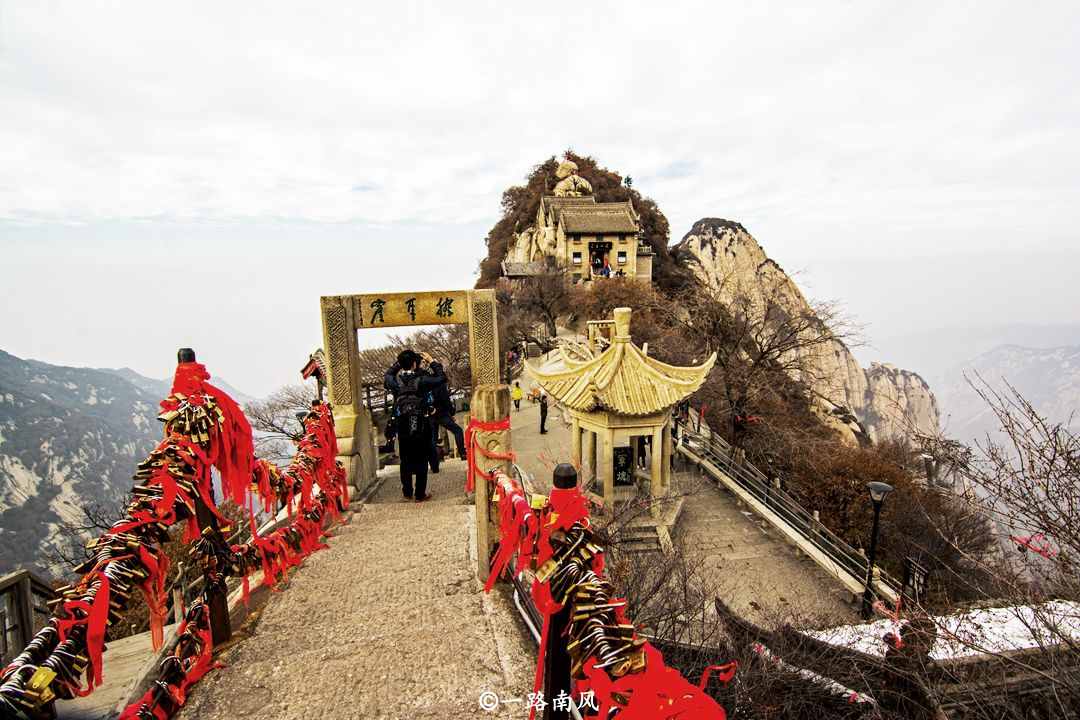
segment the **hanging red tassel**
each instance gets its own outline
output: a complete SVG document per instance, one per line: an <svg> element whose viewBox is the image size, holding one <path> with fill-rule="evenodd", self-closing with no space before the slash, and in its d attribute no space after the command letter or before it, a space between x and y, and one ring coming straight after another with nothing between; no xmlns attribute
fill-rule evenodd
<svg viewBox="0 0 1080 720"><path fill-rule="evenodd" d="M163 633L164 621L167 611L165 585L169 564L169 558L160 548L156 556L144 545L139 546L139 559L148 572L148 576L140 586L149 611L149 617L152 645L155 651L159 650L163 643Z"/></svg>

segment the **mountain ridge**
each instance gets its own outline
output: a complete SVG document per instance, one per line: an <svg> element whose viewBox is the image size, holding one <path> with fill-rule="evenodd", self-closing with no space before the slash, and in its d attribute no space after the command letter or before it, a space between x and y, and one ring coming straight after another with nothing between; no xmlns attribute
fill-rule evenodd
<svg viewBox="0 0 1080 720"><path fill-rule="evenodd" d="M812 389L822 402L824 416L830 418L851 411L872 440L878 440L912 431L934 433L938 430L939 414L937 401L926 380L920 375L888 363L872 362L869 368L862 368L847 345L837 339L825 347L811 351L810 363L818 369L819 380ZM768 256L760 244L740 222L715 217L698 220L672 250L676 259L690 268L699 279L726 298L748 287L769 288L783 306L803 312L811 306L799 287L778 262ZM857 429L834 423L838 431L851 442L856 442Z"/></svg>
<svg viewBox="0 0 1080 720"><path fill-rule="evenodd" d="M118 507L130 487L134 467L162 436L157 418L158 404L168 393L172 381L147 378L128 368L108 369L56 365L18 357L0 349L0 574L21 565L51 576L65 569L47 562L47 552L66 548L59 528L82 520L82 508L97 504L103 508ZM217 381L226 390L227 383Z"/></svg>

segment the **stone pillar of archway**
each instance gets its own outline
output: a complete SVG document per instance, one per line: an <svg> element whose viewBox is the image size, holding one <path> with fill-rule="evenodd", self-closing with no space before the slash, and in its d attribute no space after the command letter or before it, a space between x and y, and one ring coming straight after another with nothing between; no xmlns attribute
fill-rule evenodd
<svg viewBox="0 0 1080 720"><path fill-rule="evenodd" d="M500 355L498 338L496 298L494 290L488 289L468 291L470 361L473 389L483 385L500 385Z"/></svg>
<svg viewBox="0 0 1080 720"><path fill-rule="evenodd" d="M329 296L321 298L321 308L324 345L328 369L329 398L332 406L339 453L338 458L345 466L350 484L359 489L366 487L374 478L377 470L377 456L370 412L363 404L357 378L358 348L354 296Z"/></svg>
<svg viewBox="0 0 1080 720"><path fill-rule="evenodd" d="M492 515L492 496L494 487L478 472L475 477L475 511L478 575L482 579L486 579L490 566L492 547L498 536L498 526ZM485 384L476 387L473 392L471 410L473 418L482 423L493 423L509 418L511 405L509 387L505 385ZM497 468L509 474L511 461L487 455L505 456L512 452L512 440L511 429L494 431L477 431L474 442L488 454L477 452L474 458L477 468L487 474Z"/></svg>

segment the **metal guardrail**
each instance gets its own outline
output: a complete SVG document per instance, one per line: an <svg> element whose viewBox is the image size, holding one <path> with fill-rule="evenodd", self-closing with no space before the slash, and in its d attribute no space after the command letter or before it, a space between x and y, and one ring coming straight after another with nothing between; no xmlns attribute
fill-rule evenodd
<svg viewBox="0 0 1080 720"><path fill-rule="evenodd" d="M696 430L688 423L679 428L683 443L688 443L708 461L761 503L776 517L828 557L860 584L865 583L868 570L868 559L827 528L789 494L774 483L752 463L744 459L736 459L736 451L723 439L707 429L708 434ZM875 582L877 594L898 594L901 584L877 567Z"/></svg>

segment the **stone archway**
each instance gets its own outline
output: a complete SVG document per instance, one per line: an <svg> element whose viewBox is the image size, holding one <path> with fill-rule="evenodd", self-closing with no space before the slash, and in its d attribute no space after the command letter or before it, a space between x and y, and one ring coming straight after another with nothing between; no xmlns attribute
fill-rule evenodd
<svg viewBox="0 0 1080 720"><path fill-rule="evenodd" d="M372 481L378 468L375 440L370 414L363 404L360 389L358 359L358 330L385 327L456 324L469 324L469 348L473 387L498 384L500 364L495 294L489 290L428 291L408 293L371 293L352 295L323 296L320 300L325 353L328 367L329 396L332 406L340 460L347 469L350 483L359 488Z"/></svg>

